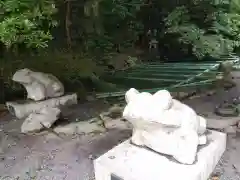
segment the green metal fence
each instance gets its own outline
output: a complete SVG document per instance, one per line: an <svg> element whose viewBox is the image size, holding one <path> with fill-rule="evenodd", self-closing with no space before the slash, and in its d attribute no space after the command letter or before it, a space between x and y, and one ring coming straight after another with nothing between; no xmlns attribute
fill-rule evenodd
<svg viewBox="0 0 240 180"><path fill-rule="evenodd" d="M215 77L220 77L224 74L218 70L220 65L223 61L228 61L235 65L239 64L239 58L236 56L233 57L224 57L221 59L212 60L208 61L202 61L198 62L194 61L190 62L183 62L185 61L170 63L146 63L140 64L134 67L123 71L119 71L112 73L107 73L103 76L101 78L106 81L114 84L118 87L118 91L105 92L95 94L97 98L102 98L123 96L128 88L135 88L141 91L155 92L161 89L166 89L170 91L180 91L183 89L198 88L202 88L214 86L215 83L218 79Z"/></svg>

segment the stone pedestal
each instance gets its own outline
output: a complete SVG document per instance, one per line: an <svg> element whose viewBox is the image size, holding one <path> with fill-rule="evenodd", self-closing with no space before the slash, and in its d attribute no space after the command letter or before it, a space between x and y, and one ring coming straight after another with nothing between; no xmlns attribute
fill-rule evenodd
<svg viewBox="0 0 240 180"><path fill-rule="evenodd" d="M19 83L24 86L27 92L27 100L24 101L6 102L6 105L9 111L12 115L16 116L16 118L25 120L22 125L21 130L22 133L29 133L39 131L45 128L50 128L54 123L54 122L58 120L61 114L61 110L63 106L77 104L77 93L72 94L64 95L64 87L62 83L58 79L58 78L50 74L39 72L35 72L29 69L25 68L16 71L12 78L12 80Z"/></svg>
<svg viewBox="0 0 240 180"><path fill-rule="evenodd" d="M61 110L63 106L67 106L77 104L77 95L75 92L74 94L70 94L41 101L25 100L27 101L17 102L7 102L6 105L10 113L15 116L19 119L25 119L21 127L21 132L23 133L27 133L38 132L44 128L50 128L54 123L54 122L58 120L61 114Z"/></svg>
<svg viewBox="0 0 240 180"><path fill-rule="evenodd" d="M77 94L75 93L71 94L68 94L63 96L52 98L46 100L40 101L35 101L29 100L18 102L17 101L13 102L6 102L6 105L10 113L20 119L28 117L31 113L38 113L42 109L47 107L48 108L53 108L57 107L66 106L77 104Z"/></svg>
<svg viewBox="0 0 240 180"><path fill-rule="evenodd" d="M130 140L127 140L112 149L94 161L95 175L96 180L178 180L207 180L210 175L214 169L220 159L226 148L226 134L220 132L214 131L208 131L207 136L208 142L205 146L200 146L198 150L196 161L193 165L186 165L178 163L174 159L169 156L162 155L144 148L140 148L130 143Z"/></svg>

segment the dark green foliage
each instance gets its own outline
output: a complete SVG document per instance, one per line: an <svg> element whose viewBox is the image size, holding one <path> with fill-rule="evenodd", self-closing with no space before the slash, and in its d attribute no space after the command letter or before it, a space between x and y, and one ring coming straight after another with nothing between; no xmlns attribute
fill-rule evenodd
<svg viewBox="0 0 240 180"><path fill-rule="evenodd" d="M130 0L120 0L110 1L106 0L74 1L52 1L42 0L38 1L22 0L7 0L0 3L1 12L0 35L0 41L8 47L17 44L24 44L29 47L46 47L49 40L51 40L53 35L56 39L61 39L65 38L65 47L72 49L80 49L85 53L90 53L98 57L120 51L125 48L133 47L140 35L146 38L147 32L156 30L160 47L167 46L170 48L175 46L184 47L183 52L190 55L192 54L200 58L208 55L216 57L233 52L235 48L239 46L240 23L240 1L236 0L225 0L221 1L213 0L194 0L166 1L160 2L156 1ZM52 27L56 26L56 17L60 24L57 30L62 33L56 33L56 31L51 31ZM148 42L154 37L148 37L144 44L148 47ZM53 16L56 12L55 4L59 11L58 16Z"/></svg>
<svg viewBox="0 0 240 180"><path fill-rule="evenodd" d="M165 20L165 24L167 28L165 33L169 34L176 35L175 42L186 45L188 53L192 53L200 59L205 56L219 57L233 52L235 48L239 47L240 43L240 1L236 0L215 1L213 0L197 0L187 3L181 6L176 7L167 17Z"/></svg>
<svg viewBox="0 0 240 180"><path fill-rule="evenodd" d="M40 0L36 1L32 0L6 0L0 2L0 12L1 10L0 19L0 41L8 48L23 43L28 47L47 47L48 41L52 39L52 35L48 32L52 27L56 26L56 21L52 20L52 16L57 10L55 7L54 1L48 0Z"/></svg>
<svg viewBox="0 0 240 180"><path fill-rule="evenodd" d="M107 83L102 83L98 77L105 71L122 69L136 64L139 50L145 52L147 59L156 60L160 55L160 61L163 59L171 59L178 60L184 57L197 57L199 60L206 56L218 57L229 54L236 51L239 46L240 40L240 0L169 0L163 1L151 0L98 0L78 1L64 0L66 1L43 0L5 0L0 2L0 44L2 59L0 59L0 70L5 73L0 74L0 86L19 90L19 86L12 84L11 77L15 70L20 68L27 67L32 69L51 73L60 78L71 91L79 91L83 92L94 91L98 88L104 89ZM149 49L150 42L157 42L158 47L153 50ZM111 88L115 86L110 84ZM130 61L134 58L134 62Z"/></svg>

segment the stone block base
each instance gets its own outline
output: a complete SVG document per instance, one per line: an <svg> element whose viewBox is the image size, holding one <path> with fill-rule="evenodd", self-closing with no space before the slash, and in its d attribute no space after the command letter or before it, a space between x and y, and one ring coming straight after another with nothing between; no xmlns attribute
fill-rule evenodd
<svg viewBox="0 0 240 180"><path fill-rule="evenodd" d="M77 94L75 93L71 94L69 94L58 97L48 99L40 101L27 100L19 102L15 101L16 102L6 102L6 105L10 113L20 119L28 117L31 113L38 113L43 108L48 108L46 107L52 108L77 104Z"/></svg>
<svg viewBox="0 0 240 180"><path fill-rule="evenodd" d="M145 148L140 148L135 146L130 143L130 140L125 141L112 149L94 161L95 175L96 180L207 180L210 175L214 169L220 159L226 148L226 134L220 132L214 131L209 131L208 136L208 144L204 146L200 147L197 155L196 162L192 165L186 165L180 164L174 160L170 157L156 153Z"/></svg>

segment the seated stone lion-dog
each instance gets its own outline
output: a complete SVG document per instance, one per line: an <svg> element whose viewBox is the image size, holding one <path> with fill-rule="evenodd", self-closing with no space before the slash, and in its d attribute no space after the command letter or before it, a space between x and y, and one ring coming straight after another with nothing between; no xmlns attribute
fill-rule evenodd
<svg viewBox="0 0 240 180"><path fill-rule="evenodd" d="M37 101L44 100L48 98L52 98L57 97L64 95L64 87L62 83L54 76L50 74L39 72L35 72L27 68L26 68L16 71L16 72L13 76L12 80L21 84L24 86L28 94L27 98L30 99Z"/></svg>
<svg viewBox="0 0 240 180"><path fill-rule="evenodd" d="M193 164L196 159L197 150L199 145L203 145L207 143L206 130L206 119L198 115L193 109L177 100L172 98L171 94L165 90L161 90L152 95L152 94L145 92L141 93L132 87L128 92L127 90L125 97L127 104L123 112L123 118L132 123L133 127L133 134L131 140L132 143L139 146L145 146L157 152L173 156L177 161L183 164Z"/></svg>

